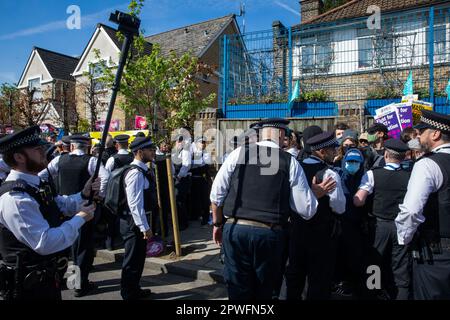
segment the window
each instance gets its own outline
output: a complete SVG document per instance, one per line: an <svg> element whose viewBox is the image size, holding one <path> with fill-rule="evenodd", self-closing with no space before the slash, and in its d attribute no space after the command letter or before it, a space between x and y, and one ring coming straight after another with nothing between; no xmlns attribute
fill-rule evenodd
<svg viewBox="0 0 450 320"><path fill-rule="evenodd" d="M102 69L104 62L97 62L99 63L91 64L89 68L89 72L92 77L92 79L94 91L100 91L105 89L105 84L100 79L103 75Z"/></svg>
<svg viewBox="0 0 450 320"><path fill-rule="evenodd" d="M39 76L38 78L30 79L28 81L28 87L30 91L34 89L35 89L34 93L33 94L33 99L41 99L42 97L41 84Z"/></svg>
<svg viewBox="0 0 450 320"><path fill-rule="evenodd" d="M394 36L386 31L378 34L374 34L374 30L370 30L366 28L357 29L358 47L358 68L364 68L379 67L390 66L394 64Z"/></svg>
<svg viewBox="0 0 450 320"><path fill-rule="evenodd" d="M444 62L448 60L447 57L448 53L447 52L446 29L446 25L438 25L434 27L434 62ZM426 33L426 56L427 63L429 60L429 28L427 28Z"/></svg>
<svg viewBox="0 0 450 320"><path fill-rule="evenodd" d="M332 63L332 52L330 34L325 34L317 36L302 38L300 43L301 49L301 62L300 67L303 73L311 73L315 71L320 72L328 72Z"/></svg>

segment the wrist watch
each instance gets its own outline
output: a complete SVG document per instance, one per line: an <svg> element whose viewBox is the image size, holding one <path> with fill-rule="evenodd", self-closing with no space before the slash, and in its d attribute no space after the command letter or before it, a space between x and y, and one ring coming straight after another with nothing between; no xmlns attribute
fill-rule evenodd
<svg viewBox="0 0 450 320"><path fill-rule="evenodd" d="M223 222L215 222L214 221L213 226L219 228L223 226Z"/></svg>

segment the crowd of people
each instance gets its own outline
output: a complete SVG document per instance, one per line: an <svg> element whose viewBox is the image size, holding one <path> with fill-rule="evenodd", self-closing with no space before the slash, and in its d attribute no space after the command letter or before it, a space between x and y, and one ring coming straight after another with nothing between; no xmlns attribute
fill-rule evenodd
<svg viewBox="0 0 450 320"><path fill-rule="evenodd" d="M360 299L404 300L411 299L450 299L450 246L450 206L448 173L450 169L450 117L431 111L423 111L420 123L412 128L405 128L399 139L390 138L388 128L376 122L360 135L343 123L336 125L334 132L324 132L321 127L311 126L300 132L289 129L289 121L282 119L269 119L253 124L244 143L229 154L215 177L211 193L215 242L223 247L225 258L224 274L230 299L288 299L326 300L333 297L344 296ZM263 174L268 166L267 155L278 162L278 171L274 174Z"/></svg>
<svg viewBox="0 0 450 320"><path fill-rule="evenodd" d="M152 291L142 289L139 284L145 262L148 239L170 233L171 212L166 159L171 157L177 209L180 230L186 230L191 222L213 227L213 240L222 247L224 258L224 275L230 299L288 299L327 300L337 295L359 299L450 299L450 217L450 117L430 111L423 111L421 122L413 128L403 129L400 139L389 138L387 126L376 122L361 134L342 123L337 124L332 132L313 125L298 132L289 128L289 121L284 119L268 119L252 124L247 132L230 140L218 172L202 136L191 141L183 135L177 136L172 147L167 141L156 146L151 137L138 133L131 143L128 135L108 136L102 156L97 145L92 146L89 134L73 134L56 141L56 135L49 135L44 142L39 127L31 127L0 138L0 292L5 300L60 299L69 259L79 268L80 284L74 291L75 298L95 292L96 284L88 280L94 258L95 240L101 224L106 231L103 244L108 250L124 247L121 282L121 297L127 301L148 297ZM93 178L99 160L98 178ZM110 203L118 204L112 210Z"/></svg>

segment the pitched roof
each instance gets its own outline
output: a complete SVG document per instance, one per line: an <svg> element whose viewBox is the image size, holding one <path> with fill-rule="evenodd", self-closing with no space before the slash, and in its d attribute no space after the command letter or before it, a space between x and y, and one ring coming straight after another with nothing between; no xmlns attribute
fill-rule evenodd
<svg viewBox="0 0 450 320"><path fill-rule="evenodd" d="M117 35L118 30L106 25L100 23L96 26L98 27L102 27L115 44L119 49L120 50L122 46L122 40L121 42ZM144 54L149 54L151 53L152 45L149 43L145 43L144 46Z"/></svg>
<svg viewBox="0 0 450 320"><path fill-rule="evenodd" d="M331 22L340 20L357 18L369 16L373 13L367 13L367 8L372 5L378 6L383 14L393 12L416 8L429 6L441 3L448 2L444 0L352 0L338 7L328 11L311 19L302 22L301 25Z"/></svg>
<svg viewBox="0 0 450 320"><path fill-rule="evenodd" d="M79 58L69 56L38 47L34 47L33 50L36 50L44 63L52 78L57 79L75 81L71 75L71 74L78 63Z"/></svg>
<svg viewBox="0 0 450 320"><path fill-rule="evenodd" d="M202 55L211 42L215 40L219 34L228 24L234 20L235 15L231 14L226 16L198 23L157 34L146 37L146 41L160 45L162 54L167 54L173 50L178 54L182 54L191 49L193 54L198 57Z"/></svg>

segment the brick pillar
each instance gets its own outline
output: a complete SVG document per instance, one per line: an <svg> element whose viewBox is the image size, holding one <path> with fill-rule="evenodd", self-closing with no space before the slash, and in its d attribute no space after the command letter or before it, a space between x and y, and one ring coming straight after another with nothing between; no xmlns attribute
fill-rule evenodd
<svg viewBox="0 0 450 320"><path fill-rule="evenodd" d="M301 22L304 22L309 20L317 16L322 12L323 4L321 0L299 0L300 4Z"/></svg>

